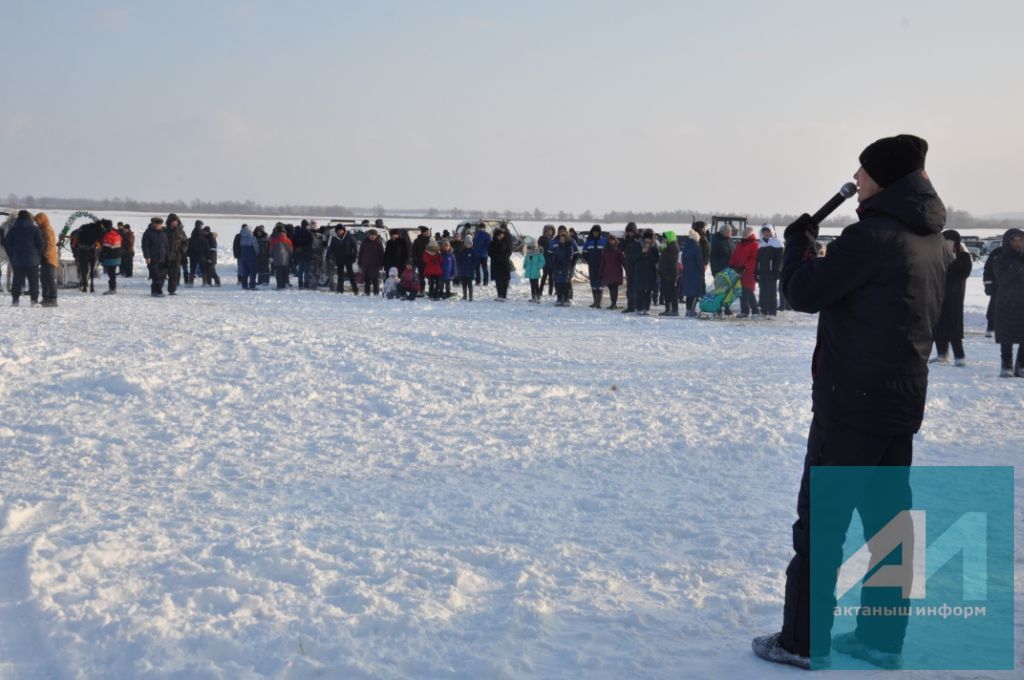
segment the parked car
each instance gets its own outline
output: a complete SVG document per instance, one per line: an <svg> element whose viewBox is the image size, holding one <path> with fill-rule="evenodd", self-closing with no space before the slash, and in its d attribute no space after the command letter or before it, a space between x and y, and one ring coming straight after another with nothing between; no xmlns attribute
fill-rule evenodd
<svg viewBox="0 0 1024 680"><path fill-rule="evenodd" d="M1001 246L1002 242L1002 237L993 237L985 239L982 243L981 255L986 256L992 252L996 248Z"/></svg>
<svg viewBox="0 0 1024 680"><path fill-rule="evenodd" d="M978 260L982 254L982 240L977 236L972 235L962 236L962 243L971 255L973 260Z"/></svg>
<svg viewBox="0 0 1024 680"><path fill-rule="evenodd" d="M521 235L512 221L506 220L488 220L477 220L463 221L456 226L455 231L461 235L464 241L471 241L478 225L482 225L487 233L492 234L496 228L501 227L505 228L511 238L513 253L524 254L527 246L534 242L534 238Z"/></svg>

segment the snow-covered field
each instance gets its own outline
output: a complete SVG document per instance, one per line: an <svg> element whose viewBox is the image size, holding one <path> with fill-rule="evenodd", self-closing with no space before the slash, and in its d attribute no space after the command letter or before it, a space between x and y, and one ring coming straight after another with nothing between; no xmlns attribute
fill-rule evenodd
<svg viewBox="0 0 1024 680"><path fill-rule="evenodd" d="M791 677L800 671L761 663L748 651L751 636L777 630L810 406L809 358L814 342L815 318L786 312L773 322L714 322L636 317L592 309L529 305L522 286L503 305L483 291L476 302L395 302L300 290L245 292L235 286L229 241L240 221L209 219L221 236L222 289L184 288L175 298L150 299L142 265L114 298L63 290L56 310L0 305L0 662L0 678L68 677L293 678L572 678ZM979 265L968 284L968 367L933 369L926 422L914 445L916 464L1016 465L1023 452L1024 380L998 379L998 348L985 338ZM1024 548L1018 540L1016 586L1024 590ZM1017 664L1024 664L1024 624L1017 620ZM1015 489L1024 490L1024 467L1017 467Z"/></svg>

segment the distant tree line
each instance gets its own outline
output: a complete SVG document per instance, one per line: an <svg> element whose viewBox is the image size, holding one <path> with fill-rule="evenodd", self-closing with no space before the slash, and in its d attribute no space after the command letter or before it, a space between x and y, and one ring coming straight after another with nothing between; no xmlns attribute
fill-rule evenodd
<svg viewBox="0 0 1024 680"><path fill-rule="evenodd" d="M630 222L661 224L686 224L698 219L710 222L711 213L691 210L653 211L611 211L598 215L589 210L578 213L562 211L550 213L537 208L529 211L461 209L457 207L445 209L431 208L404 210L389 209L379 204L366 208L357 208L340 205L305 205L301 204L265 205L250 201L204 201L200 199L167 201L140 201L129 198L92 199L21 196L12 193L7 196L6 207L13 208L141 212L160 214L173 212L198 214L345 217L397 217L439 219L493 219L616 224ZM959 229L985 228L1004 229L1019 225L1020 220L976 217L965 211L947 205L947 227ZM746 214L749 224L771 223L777 226L790 224L798 215L777 213L772 215ZM850 218L839 217L826 220L822 226L828 228L838 228L850 223Z"/></svg>
<svg viewBox="0 0 1024 680"><path fill-rule="evenodd" d="M187 202L183 200L165 201L141 201L129 198L114 198L98 199L21 196L11 193L7 197L6 204L8 208L42 209L47 208L100 211L146 212L157 214L176 212L183 213L241 215L312 215L345 217L355 214L349 207L338 205L285 205L269 206L250 201L223 201L215 202L196 199Z"/></svg>

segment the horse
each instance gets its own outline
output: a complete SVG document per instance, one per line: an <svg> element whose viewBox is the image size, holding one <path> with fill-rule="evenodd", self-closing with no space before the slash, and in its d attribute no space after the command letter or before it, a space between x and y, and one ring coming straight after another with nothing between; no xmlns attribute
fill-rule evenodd
<svg viewBox="0 0 1024 680"><path fill-rule="evenodd" d="M97 252L102 234L102 225L98 220L81 226L72 233L73 243L72 247L78 273L80 288L81 292L95 292L93 280L98 262Z"/></svg>

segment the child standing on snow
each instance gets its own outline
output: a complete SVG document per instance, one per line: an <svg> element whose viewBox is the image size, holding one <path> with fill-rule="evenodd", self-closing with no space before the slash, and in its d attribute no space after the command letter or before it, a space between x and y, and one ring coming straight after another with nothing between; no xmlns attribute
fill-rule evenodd
<svg viewBox="0 0 1024 680"><path fill-rule="evenodd" d="M440 287L442 272L440 250L436 241L432 240L427 244L423 259L424 264L423 271L423 276L427 281L428 293L428 297L433 300L438 299L440 294Z"/></svg>
<svg viewBox="0 0 1024 680"><path fill-rule="evenodd" d="M399 289L400 280L398 274L398 269L395 267L390 267L388 271L388 277L385 281L383 289L383 294L386 299L396 299L401 296L400 287Z"/></svg>
<svg viewBox="0 0 1024 680"><path fill-rule="evenodd" d="M441 282L443 289L439 290L439 296L447 299L451 297L451 283L455 278L457 269L456 258L448 239L446 237L441 244Z"/></svg>
<svg viewBox="0 0 1024 680"><path fill-rule="evenodd" d="M524 260L523 265L524 274L530 282L531 292L531 302L536 303L540 302L542 288L540 280L543 273L546 262L545 256L541 253L536 245L530 245L527 250L527 254Z"/></svg>
<svg viewBox="0 0 1024 680"><path fill-rule="evenodd" d="M455 240L455 252L457 271L457 278L461 281L462 295L462 299L472 301L474 281L477 270L477 257L474 249L471 244L465 244L457 233Z"/></svg>

